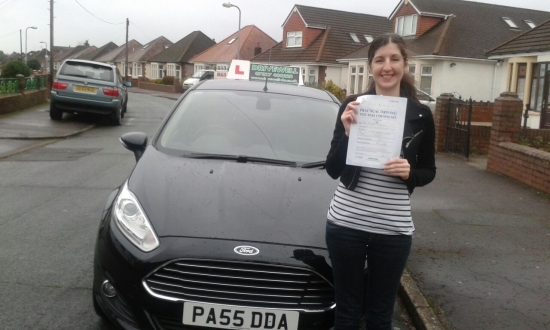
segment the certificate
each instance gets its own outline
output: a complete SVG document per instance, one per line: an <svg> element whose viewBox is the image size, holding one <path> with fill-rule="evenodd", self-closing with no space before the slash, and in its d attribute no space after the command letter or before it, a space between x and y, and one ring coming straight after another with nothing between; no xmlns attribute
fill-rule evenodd
<svg viewBox="0 0 550 330"><path fill-rule="evenodd" d="M351 125L350 127L348 147L347 151L346 164L351 165L381 169L389 159L400 157L403 135L407 101L407 98L370 95L365 95L357 98L360 103L356 117L357 123Z"/></svg>

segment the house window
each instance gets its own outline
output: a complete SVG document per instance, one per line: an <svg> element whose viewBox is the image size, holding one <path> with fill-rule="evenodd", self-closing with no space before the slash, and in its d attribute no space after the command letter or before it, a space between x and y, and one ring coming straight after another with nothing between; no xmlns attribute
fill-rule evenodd
<svg viewBox="0 0 550 330"><path fill-rule="evenodd" d="M162 64L158 64L158 78L163 78L164 76L164 68Z"/></svg>
<svg viewBox="0 0 550 330"><path fill-rule="evenodd" d="M133 65L133 69L132 76L141 76L142 74L141 64L137 62L134 62Z"/></svg>
<svg viewBox="0 0 550 330"><path fill-rule="evenodd" d="M510 18L506 17L502 17L502 18L508 25L510 27L514 29L519 29L518 27Z"/></svg>
<svg viewBox="0 0 550 330"><path fill-rule="evenodd" d="M364 92L363 91L364 69L365 67L361 65L362 66L358 66L358 77L357 75L358 85L357 92L360 93Z"/></svg>
<svg viewBox="0 0 550 330"><path fill-rule="evenodd" d="M181 66L179 65L175 65L175 77L179 79L181 79Z"/></svg>
<svg viewBox="0 0 550 330"><path fill-rule="evenodd" d="M402 36L414 35L416 34L417 24L417 16L419 16L415 14L413 15L403 16L397 18L395 32L396 33Z"/></svg>
<svg viewBox="0 0 550 330"><path fill-rule="evenodd" d="M431 66L430 66L425 65L421 66L421 74L420 89L426 93L431 95L432 75L432 71L433 67Z"/></svg>
<svg viewBox="0 0 550 330"><path fill-rule="evenodd" d="M355 87L357 72L357 67L355 66L351 66L350 87L350 94L355 94Z"/></svg>
<svg viewBox="0 0 550 330"><path fill-rule="evenodd" d="M309 73L308 77L309 83L313 83L312 84L316 82L316 69L309 69Z"/></svg>
<svg viewBox="0 0 550 330"><path fill-rule="evenodd" d="M302 82L306 83L304 82L306 82L305 77L306 69L304 68L301 69L302 77Z"/></svg>
<svg viewBox="0 0 550 330"><path fill-rule="evenodd" d="M373 37L370 35L364 35L365 39L366 39L367 43L371 43L373 41Z"/></svg>
<svg viewBox="0 0 550 330"><path fill-rule="evenodd" d="M230 45L238 38L232 38L228 43L228 45Z"/></svg>
<svg viewBox="0 0 550 330"><path fill-rule="evenodd" d="M525 23L531 28L532 28L536 27L535 23L529 20L524 20Z"/></svg>
<svg viewBox="0 0 550 330"><path fill-rule="evenodd" d="M157 73L158 75L158 64L154 63L152 63L151 66L151 77L152 79L156 79L158 78Z"/></svg>
<svg viewBox="0 0 550 330"><path fill-rule="evenodd" d="M293 31L291 32L287 32L286 46L289 47L301 47L302 45L302 31Z"/></svg>
<svg viewBox="0 0 550 330"><path fill-rule="evenodd" d="M533 65L533 75L531 88L530 109L535 111L540 112L542 108L542 104L544 89L544 79L546 70L550 70L550 63L539 63Z"/></svg>
<svg viewBox="0 0 550 330"><path fill-rule="evenodd" d="M174 76L175 78L175 65L173 64L167 64L167 76Z"/></svg>
<svg viewBox="0 0 550 330"><path fill-rule="evenodd" d="M356 34L354 33L350 33L350 35L352 39L355 43L360 43L360 41Z"/></svg>
<svg viewBox="0 0 550 330"><path fill-rule="evenodd" d="M409 72L414 78L416 71L416 65L414 64L409 64Z"/></svg>

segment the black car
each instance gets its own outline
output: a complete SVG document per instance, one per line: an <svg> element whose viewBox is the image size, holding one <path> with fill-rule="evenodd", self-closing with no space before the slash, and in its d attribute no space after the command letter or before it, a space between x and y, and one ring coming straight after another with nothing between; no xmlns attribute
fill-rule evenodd
<svg viewBox="0 0 550 330"><path fill-rule="evenodd" d="M329 148L339 103L330 93L307 87L244 81L208 80L191 87L176 103L149 144L145 133L126 133L120 138L123 145L134 152L137 163L128 179L109 197L100 222L94 260L93 302L97 313L125 329L317 329L332 328L335 304L330 263L325 244L325 222L329 203L337 185L324 171L324 161Z"/></svg>

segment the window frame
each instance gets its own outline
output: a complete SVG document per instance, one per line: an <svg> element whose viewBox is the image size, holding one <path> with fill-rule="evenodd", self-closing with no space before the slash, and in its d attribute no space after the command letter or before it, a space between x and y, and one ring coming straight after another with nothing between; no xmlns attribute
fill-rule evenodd
<svg viewBox="0 0 550 330"><path fill-rule="evenodd" d="M420 76L420 90L430 95L432 95L431 91L432 87L433 79L433 65L421 65ZM429 78L430 83L429 84L429 88L423 87L423 82L424 78ZM430 68L429 73L425 73L424 70L426 68Z"/></svg>
<svg viewBox="0 0 550 330"><path fill-rule="evenodd" d="M409 15L401 16L396 18L395 31L395 33L401 36L407 36L416 35L418 26L418 15L416 14L411 14L413 15ZM410 18L410 26L406 27L405 23L407 23L407 18Z"/></svg>
<svg viewBox="0 0 550 330"><path fill-rule="evenodd" d="M286 41L285 43L287 48L298 48L302 47L303 39L303 31L288 31L286 34ZM291 40L293 41L293 45L290 45L289 42ZM299 38L299 44L295 41Z"/></svg>

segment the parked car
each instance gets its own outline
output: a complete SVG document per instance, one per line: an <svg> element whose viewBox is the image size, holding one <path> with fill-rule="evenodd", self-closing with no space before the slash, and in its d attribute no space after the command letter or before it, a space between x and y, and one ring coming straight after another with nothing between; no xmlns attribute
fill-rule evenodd
<svg viewBox="0 0 550 330"><path fill-rule="evenodd" d="M103 114L108 116L113 125L120 125L127 108L128 96L125 83L118 69L114 65L98 62L73 59L65 61L60 68L54 81L51 92L50 113L51 120L61 120L63 112L90 113Z"/></svg>
<svg viewBox="0 0 550 330"><path fill-rule="evenodd" d="M195 72L192 76L192 77L186 79L183 83L183 89L185 90L193 86L199 82L205 80L214 79L215 74L215 70L202 70Z"/></svg>
<svg viewBox="0 0 550 330"><path fill-rule="evenodd" d="M432 114L435 114L436 101L433 97L426 93L420 90L417 90L417 96L420 102L428 106L432 112Z"/></svg>
<svg viewBox="0 0 550 330"><path fill-rule="evenodd" d="M93 304L97 313L126 329L198 329L203 327L276 329L330 329L333 325L335 303L331 268L325 244L325 222L328 205L337 185L325 172L324 167L339 106L337 99L330 93L309 87L218 79L201 82L194 86L174 105L149 144L145 133L131 132L121 136L122 145L134 152L137 163L127 180L110 195L101 217L94 256Z"/></svg>

